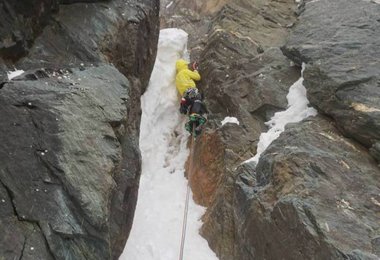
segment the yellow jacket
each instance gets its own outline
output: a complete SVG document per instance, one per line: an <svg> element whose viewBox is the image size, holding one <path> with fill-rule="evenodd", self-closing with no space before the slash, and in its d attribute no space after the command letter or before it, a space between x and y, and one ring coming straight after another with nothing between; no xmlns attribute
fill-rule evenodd
<svg viewBox="0 0 380 260"><path fill-rule="evenodd" d="M183 93L189 88L195 88L196 86L195 81L199 81L201 78L200 74L196 70L192 71L188 68L188 62L182 59L178 60L177 59L176 66L177 73L176 76L176 87L181 96L183 96Z"/></svg>

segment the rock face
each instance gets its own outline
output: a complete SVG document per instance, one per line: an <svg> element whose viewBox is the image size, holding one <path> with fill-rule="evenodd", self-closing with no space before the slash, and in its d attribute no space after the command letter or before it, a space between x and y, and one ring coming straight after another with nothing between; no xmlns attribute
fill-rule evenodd
<svg viewBox="0 0 380 260"><path fill-rule="evenodd" d="M234 201L234 212L236 220L236 236L239 259L378 259L377 255L379 248L377 242L379 234L379 180L379 169L365 148L342 137L333 125L325 119L319 117L312 120L290 126L266 151L261 157L254 176L251 171L242 169L238 171Z"/></svg>
<svg viewBox="0 0 380 260"><path fill-rule="evenodd" d="M1 138L2 146L0 164L0 228L2 235L0 247L0 258L11 259L117 259L123 249L131 227L136 202L140 172L140 155L138 145L140 118L140 96L146 88L155 57L158 34L158 1L126 2L115 0L101 3L75 3L97 1L61 1L64 5L46 1L36 1L45 7L29 11L27 15L16 9L24 5L31 6L27 0L16 6L3 2L3 10L6 15L0 17L9 22L9 28L1 27L1 37L5 40L5 29L15 32L20 30L22 47L15 52L13 48L1 46L1 69L2 75L12 66L25 70L24 74L7 83L3 76L0 90ZM37 29L25 28L20 25L28 16L33 21Z"/></svg>
<svg viewBox="0 0 380 260"><path fill-rule="evenodd" d="M28 1L20 1L4 0L0 5L0 55L5 58L12 59L16 59L26 54L27 51L36 37L49 22L53 12L58 10L58 0L44 0L34 1L33 4Z"/></svg>
<svg viewBox="0 0 380 260"><path fill-rule="evenodd" d="M378 159L380 136L380 45L379 41L380 31L380 20L378 16L380 12L380 5L376 3L367 1L314 1L305 3L303 12L293 32L284 48L285 54L296 62L307 62L307 67L305 73L305 84L310 102L322 112L330 116L336 121L339 128L347 136L353 138L372 150L374 157Z"/></svg>
<svg viewBox="0 0 380 260"><path fill-rule="evenodd" d="M198 87L204 92L208 107L211 112L206 130L196 141L193 170L189 175L195 201L208 207L203 219L204 223L201 232L221 260L282 259L379 259L379 225L380 213L379 182L380 170L374 158L379 158L378 125L378 46L379 30L378 21L379 5L365 1L310 1L297 5L292 1L211 1L206 5L196 0L163 8L165 25L182 27L190 33L192 57L199 60L202 80ZM263 155L257 166L241 163L254 155L260 134L268 128L265 124L277 111L285 109L287 105L286 96L288 89L300 76L300 66L303 61L307 63L304 76L310 102L322 115L288 127L278 140L274 141ZM231 124L221 125L220 121L227 116L236 116L241 125Z"/></svg>
<svg viewBox="0 0 380 260"><path fill-rule="evenodd" d="M192 18L185 17L185 13L191 13L191 10L179 10L181 18L169 17L166 23L188 29L190 34L190 39L197 38L196 45L190 40L190 45L192 57L200 60L200 68L203 79L199 86L207 98L207 102L217 126L220 126L220 122L226 116L236 116L243 124L245 129L239 128L239 137L235 147L240 147L239 156L247 158L254 155L257 141L261 132L266 129L264 122L270 119L274 112L284 109L287 105L286 96L288 89L299 77L299 68L290 66L290 60L286 59L279 48L285 41L286 25L293 23L295 19L294 12L296 7L291 0L284 3L272 2L265 4L259 1L255 2L249 1L231 1L220 7L220 11L203 10L208 16L202 17L197 25L201 28L199 32L191 28ZM187 1L186 5L193 6L199 2ZM203 34L204 27L208 28L207 34ZM226 132L233 128L225 127ZM232 137L231 132L225 134ZM263 35L267 37L258 37Z"/></svg>

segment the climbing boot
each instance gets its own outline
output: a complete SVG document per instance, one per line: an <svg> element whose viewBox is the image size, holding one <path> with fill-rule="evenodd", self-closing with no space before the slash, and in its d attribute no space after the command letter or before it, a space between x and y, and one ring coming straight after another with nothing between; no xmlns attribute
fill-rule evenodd
<svg viewBox="0 0 380 260"><path fill-rule="evenodd" d="M201 116L195 113L194 113L190 115L189 118L191 122L197 122L200 117L201 119Z"/></svg>

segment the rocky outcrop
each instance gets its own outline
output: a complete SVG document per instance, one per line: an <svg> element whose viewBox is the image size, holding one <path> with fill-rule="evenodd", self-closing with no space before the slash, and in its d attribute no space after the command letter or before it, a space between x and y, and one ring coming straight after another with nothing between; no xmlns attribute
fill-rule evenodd
<svg viewBox="0 0 380 260"><path fill-rule="evenodd" d="M292 1L214 1L209 6L195 1L185 1L181 8L173 4L163 8L165 25L182 27L190 33L190 47L193 59L199 59L202 81L199 86L205 95L210 114L207 128L196 142L190 179L195 201L207 207L201 234L208 240L210 246L222 260L269 259L377 259L379 255L379 169L373 157L379 157L377 132L377 109L378 103L376 85L377 80L376 41L379 35L375 15L379 6L369 2L341 1L312 1L302 2L298 5ZM289 127L268 149L262 156L258 165L241 163L254 155L260 134L268 129L265 123L278 111L286 108L288 88L300 77L300 64L306 61L305 84L311 102L323 115ZM221 125L220 121L227 116L236 116L241 125L231 124ZM358 63L357 68L349 68L354 63ZM368 60L372 66L363 67Z"/></svg>
<svg viewBox="0 0 380 260"><path fill-rule="evenodd" d="M235 227L236 248L238 252L236 259L378 259L379 246L377 242L379 235L379 169L365 148L341 136L340 132L326 119L319 117L302 123L290 126L266 151L261 158L253 177L252 171L242 168L238 170L234 200L234 218L237 219Z"/></svg>
<svg viewBox="0 0 380 260"><path fill-rule="evenodd" d="M36 24L41 28L30 34L23 32L24 50L16 53L6 48L1 55L4 61L0 67L3 73L12 66L25 70L24 74L9 82L3 81L0 91L1 132L0 137L2 145L0 163L0 227L1 231L0 256L8 259L117 259L123 249L131 227L137 195L140 172L140 155L138 145L140 114L140 96L145 89L154 63L158 33L158 1L126 2L115 0L101 3L70 3L87 1L62 1L65 5L59 7L59 12L42 17L29 13ZM11 26L19 26L19 21L9 19ZM21 15L14 16L7 14L16 19L27 19Z"/></svg>
<svg viewBox="0 0 380 260"><path fill-rule="evenodd" d="M339 128L345 135L354 139L371 149L373 156L378 159L380 136L380 92L379 88L380 80L380 44L378 40L380 33L380 21L378 15L380 11L380 4L368 1L313 1L305 3L304 10L287 43L284 48L285 54L297 63L306 62L307 66L305 72L305 84L310 102L323 113L331 117L336 121Z"/></svg>

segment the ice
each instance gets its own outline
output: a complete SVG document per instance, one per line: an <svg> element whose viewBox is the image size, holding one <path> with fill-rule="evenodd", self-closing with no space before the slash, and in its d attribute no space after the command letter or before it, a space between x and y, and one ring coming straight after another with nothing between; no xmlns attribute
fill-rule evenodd
<svg viewBox="0 0 380 260"><path fill-rule="evenodd" d="M187 147L188 135L184 129L185 117L180 115L178 111L179 105L179 98L175 86L175 62L186 55L187 33L179 29L165 29L161 30L156 61L148 89L142 98L142 117L141 122L140 145L142 157L142 173L140 183L138 200L132 229L125 248L120 260L177 260L179 256L183 215L185 204L187 181L184 177L184 164L189 154ZM206 209L197 205L191 199L189 211L186 240L184 254L184 259L212 260L217 259L205 240L198 233L202 223L200 219Z"/></svg>
<svg viewBox="0 0 380 260"><path fill-rule="evenodd" d="M261 155L265 150L274 140L278 138L281 133L285 130L285 126L289 123L294 123L299 122L306 118L310 116L315 116L318 112L313 108L308 106L309 102L306 96L306 89L303 85L303 72L305 68L305 63L302 66L301 78L296 81L289 89L289 92L287 96L288 108L284 111L279 112L275 113L273 117L267 122L265 124L269 126L269 130L265 133L261 134L257 148L257 152L255 156L244 162L245 163L250 162L254 162L257 164L259 159Z"/></svg>
<svg viewBox="0 0 380 260"><path fill-rule="evenodd" d="M222 126L226 124L227 123L235 124L239 125L240 124L237 118L233 117L225 117L223 121L221 121L222 125Z"/></svg>
<svg viewBox="0 0 380 260"><path fill-rule="evenodd" d="M9 71L7 74L8 78L8 80L12 80L14 78L23 74L25 72L22 70L17 70L13 71Z"/></svg>

